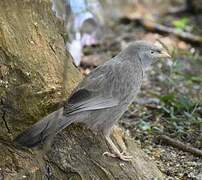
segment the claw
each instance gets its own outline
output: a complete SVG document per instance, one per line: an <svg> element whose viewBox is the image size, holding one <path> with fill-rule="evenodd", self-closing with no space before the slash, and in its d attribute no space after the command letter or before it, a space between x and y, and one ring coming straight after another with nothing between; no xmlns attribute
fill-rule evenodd
<svg viewBox="0 0 202 180"><path fill-rule="evenodd" d="M109 152L105 152L104 151L103 156L107 156L115 158L118 157L114 154Z"/></svg>
<svg viewBox="0 0 202 180"><path fill-rule="evenodd" d="M119 149L118 149L108 135L107 137L106 135L106 139L114 153L106 152L103 153L103 155L106 155L113 158L119 158L120 160L127 161L131 161L133 157L128 155L127 154L124 148L122 153L121 151L120 153Z"/></svg>
<svg viewBox="0 0 202 180"><path fill-rule="evenodd" d="M113 158L119 158L120 160L127 161L132 161L132 158L134 157L127 155L124 154L126 153L115 153L105 152L102 154Z"/></svg>

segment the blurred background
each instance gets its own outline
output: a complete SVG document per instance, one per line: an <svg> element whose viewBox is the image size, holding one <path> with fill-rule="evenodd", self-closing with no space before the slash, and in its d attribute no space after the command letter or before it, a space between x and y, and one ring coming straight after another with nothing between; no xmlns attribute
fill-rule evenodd
<svg viewBox="0 0 202 180"><path fill-rule="evenodd" d="M191 155L184 151L178 142L187 144L194 149L192 154L197 150L202 150L202 0L129 0L125 1L119 0L103 0L57 1L53 0L53 4L52 8L58 18L64 21L66 45L66 49L71 53L74 63L85 76L94 68L102 64L122 50L129 42L141 39L159 43L167 49L172 56L172 59L163 62L159 62L149 70L149 74L145 78L141 93L136 101L129 108L129 109L122 118L121 124L137 141L147 154L156 161L161 171L167 175L168 179L202 179L202 161L197 155Z"/></svg>

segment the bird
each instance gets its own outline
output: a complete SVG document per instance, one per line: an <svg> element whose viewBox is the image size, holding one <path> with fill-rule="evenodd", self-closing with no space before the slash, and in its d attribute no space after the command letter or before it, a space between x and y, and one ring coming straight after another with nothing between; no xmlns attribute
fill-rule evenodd
<svg viewBox="0 0 202 180"><path fill-rule="evenodd" d="M82 123L93 130L100 132L103 134L107 142L111 148L112 152L105 152L102 154L118 158L124 161L129 161L132 157L127 154L124 149L120 150L114 143L110 137L111 131L113 127L121 117L125 111L127 111L128 107L135 99L139 91L145 74L148 68L159 59L163 58L165 59L171 57L165 49L150 42L142 40L139 40L132 42L123 50L114 57L102 65L99 66L90 72L78 85L64 104L62 108L46 116L16 137L15 142L19 144L30 148L46 142L68 126L73 123Z"/></svg>

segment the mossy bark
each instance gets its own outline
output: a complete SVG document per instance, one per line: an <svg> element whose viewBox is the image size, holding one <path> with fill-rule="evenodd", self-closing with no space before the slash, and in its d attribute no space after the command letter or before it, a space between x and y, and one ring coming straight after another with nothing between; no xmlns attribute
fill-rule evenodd
<svg viewBox="0 0 202 180"><path fill-rule="evenodd" d="M23 149L20 147L16 147L12 141L22 131L48 113L59 108L60 102L67 98L67 97L82 77L72 64L69 57L65 54L62 32L63 25L56 19L51 11L51 4L49 0L0 0L0 179L10 180L11 179L31 179L35 180L42 179L80 179L87 180L94 179L98 180L115 179L149 180L154 179L163 179L162 175L155 165L136 145L132 139L127 138L128 150L134 158L132 162L123 162L117 159L106 157L102 155L105 151L109 151L108 147L103 136L95 133L79 125L73 125L69 127L55 138L52 148L48 152L43 149ZM119 133L114 138L119 139Z"/></svg>
<svg viewBox="0 0 202 180"><path fill-rule="evenodd" d="M73 66L71 60L66 54L64 48L65 44L62 35L63 25L56 19L51 11L51 3L47 0L36 1L26 0L21 1L11 0L1 0L0 3L0 111L0 137L7 139L11 139L21 132L30 125L46 114L56 109L61 101L68 96L68 95L82 77Z"/></svg>

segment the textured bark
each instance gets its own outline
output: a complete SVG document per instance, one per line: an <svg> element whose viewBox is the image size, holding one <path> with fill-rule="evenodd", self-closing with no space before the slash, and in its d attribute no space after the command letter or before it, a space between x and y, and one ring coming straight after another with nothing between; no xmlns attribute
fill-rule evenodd
<svg viewBox="0 0 202 180"><path fill-rule="evenodd" d="M80 125L71 125L67 130L56 137L51 150L45 152L45 146L34 150L20 148L15 146L12 139L26 128L41 118L41 117L58 108L60 102L64 100L76 85L81 78L81 76L72 64L70 59L66 56L64 48L64 42L60 32L63 26L52 14L50 1L46 0L0 0L0 179L31 179L35 180L42 179L81 179L85 180L96 179L104 180L109 179L125 179L140 180L163 179L161 173L155 165L136 145L132 139L127 138L127 142L129 151L134 157L133 161L126 163L119 160L106 157L102 155L105 151L109 151L108 147L103 136L96 134ZM120 142L121 130L113 136Z"/></svg>
<svg viewBox="0 0 202 180"><path fill-rule="evenodd" d="M132 162L124 162L115 158L108 157L101 155L105 152L110 150L103 136L95 133L81 125L71 125L66 131L58 135L57 135L50 151L46 153L41 149L36 149L32 151L16 149L10 145L6 145L5 143L0 144L0 155L4 152L9 152L9 159L4 157L8 157L8 153L3 154L0 159L3 159L4 167L1 175L6 179L46 179L54 179L93 180L113 180L117 179L130 180L150 180L155 179L162 180L163 176L151 159L135 144L133 139L127 136L125 137L125 141L128 147L128 151L133 157ZM123 134L121 130L116 128L113 132L113 138L118 145L123 142L120 141ZM7 164L10 168L5 168Z"/></svg>
<svg viewBox="0 0 202 180"><path fill-rule="evenodd" d="M65 53L64 46L64 41L60 32L64 26L59 22L58 22L51 11L51 5L50 1L44 0L40 1L26 0L21 1L11 0L1 0L0 3L0 111L0 137L7 139L12 139L17 134L35 122L41 117L57 108L58 104L68 95L78 82L81 77L78 71L74 68L70 59Z"/></svg>

